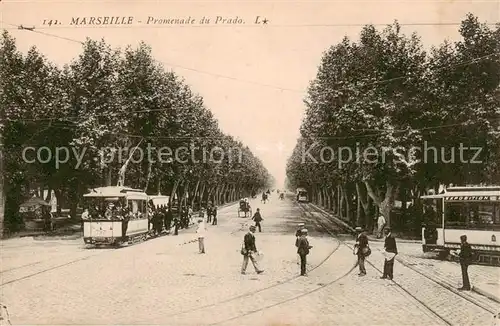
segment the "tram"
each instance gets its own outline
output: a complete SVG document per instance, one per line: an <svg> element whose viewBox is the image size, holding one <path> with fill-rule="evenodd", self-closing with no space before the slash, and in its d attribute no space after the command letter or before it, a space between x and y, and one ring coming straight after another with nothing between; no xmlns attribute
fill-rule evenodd
<svg viewBox="0 0 500 326"><path fill-rule="evenodd" d="M460 248L460 236L465 235L475 254L478 263L493 265L500 265L500 186L491 186L489 187L449 187L443 194L421 196L425 201L430 200L433 205L427 205L428 209L435 218L434 223L428 223L422 227L422 244L424 252L435 251L440 251L443 257L447 257L451 250L456 250Z"/></svg>
<svg viewBox="0 0 500 326"><path fill-rule="evenodd" d="M297 188L296 191L296 196L297 202L308 202L308 193L306 189L304 188Z"/></svg>
<svg viewBox="0 0 500 326"><path fill-rule="evenodd" d="M90 193L84 195L85 206L89 208L89 217L83 221L83 235L85 244L105 244L118 245L126 242L131 243L140 240L146 240L149 226L147 205L148 201L148 195L141 190L124 187L119 187L112 186L92 189Z"/></svg>

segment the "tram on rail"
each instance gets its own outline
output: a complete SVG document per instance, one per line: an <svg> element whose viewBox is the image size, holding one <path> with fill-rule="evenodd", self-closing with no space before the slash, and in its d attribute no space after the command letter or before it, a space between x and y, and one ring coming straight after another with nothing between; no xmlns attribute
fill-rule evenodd
<svg viewBox="0 0 500 326"><path fill-rule="evenodd" d="M118 245L124 243L131 243L137 240L146 240L149 228L148 211L148 195L141 190L124 187L117 187L111 186L92 189L90 193L84 195L85 206L89 208L89 216L83 222L83 235L85 244L105 244Z"/></svg>
<svg viewBox="0 0 500 326"><path fill-rule="evenodd" d="M475 254L477 263L493 265L500 265L500 186L491 186L489 187L450 187L442 194L422 196L431 212L436 217L433 223L426 223L422 228L422 244L424 252L435 251L441 252L442 257L447 257L452 250L460 249L460 236L465 235Z"/></svg>
<svg viewBox="0 0 500 326"><path fill-rule="evenodd" d="M308 193L306 189L304 188L297 188L296 191L296 196L297 202L307 202L309 201L308 197Z"/></svg>

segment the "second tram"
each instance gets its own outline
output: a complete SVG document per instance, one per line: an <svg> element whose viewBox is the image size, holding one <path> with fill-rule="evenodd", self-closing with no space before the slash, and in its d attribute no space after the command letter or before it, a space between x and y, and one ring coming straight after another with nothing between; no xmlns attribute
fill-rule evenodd
<svg viewBox="0 0 500 326"><path fill-rule="evenodd" d="M296 198L298 202L307 202L309 201L308 197L308 193L306 189L304 188L297 188L296 193Z"/></svg>

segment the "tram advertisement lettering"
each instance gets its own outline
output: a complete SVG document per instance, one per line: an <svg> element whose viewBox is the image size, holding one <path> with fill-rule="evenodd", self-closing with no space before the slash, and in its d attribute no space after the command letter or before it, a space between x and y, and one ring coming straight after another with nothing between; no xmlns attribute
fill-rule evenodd
<svg viewBox="0 0 500 326"><path fill-rule="evenodd" d="M500 196L449 196L444 198L448 201L496 201L500 200Z"/></svg>

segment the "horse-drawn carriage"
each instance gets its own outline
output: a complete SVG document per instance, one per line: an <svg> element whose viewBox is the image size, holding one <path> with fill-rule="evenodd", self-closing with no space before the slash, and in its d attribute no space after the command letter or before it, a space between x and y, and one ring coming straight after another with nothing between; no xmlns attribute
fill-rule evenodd
<svg viewBox="0 0 500 326"><path fill-rule="evenodd" d="M238 217L242 217L241 214L243 211L244 215L243 217L252 216L252 210L247 198L240 200L238 210Z"/></svg>

